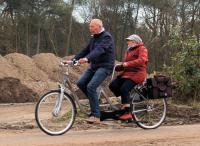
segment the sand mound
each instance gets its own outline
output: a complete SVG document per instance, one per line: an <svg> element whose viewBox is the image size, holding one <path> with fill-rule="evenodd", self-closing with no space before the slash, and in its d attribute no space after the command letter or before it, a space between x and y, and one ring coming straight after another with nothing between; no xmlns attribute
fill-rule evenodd
<svg viewBox="0 0 200 146"><path fill-rule="evenodd" d="M11 64L8 60L1 56L0 57L0 71L1 69L0 74L0 78L8 77L12 77L16 78L20 76L20 74L18 72L16 67Z"/></svg>
<svg viewBox="0 0 200 146"><path fill-rule="evenodd" d="M18 80L20 80L20 84L21 83L28 88L33 90L34 93L37 93L37 99L43 94L48 91L57 87L57 82L53 82L45 72L39 68L33 60L33 59L25 55L17 53L12 53L0 58L0 66L1 70L0 77L2 79L5 77L12 77ZM17 89L18 87L17 86L13 86L14 90L19 90L17 91L20 92L24 92L21 90L26 88L18 89ZM13 92L11 91L10 92L10 98L17 98ZM23 98L21 102L25 102ZM29 100L25 100L28 101L32 101L31 99ZM7 90L11 90L9 87ZM18 98L17 102L20 102Z"/></svg>
<svg viewBox="0 0 200 146"><path fill-rule="evenodd" d="M0 103L16 103L31 102L36 101L37 98L35 97L38 97L37 93L36 93L32 90L26 87L25 85L21 84L21 82L19 81L21 80L9 77L7 78L0 79L0 93L1 91L0 98Z"/></svg>
<svg viewBox="0 0 200 146"><path fill-rule="evenodd" d="M35 98L37 99L46 92L53 89L57 89L58 87L58 81L62 81L62 76L63 76L61 67L59 66L60 60L61 59L57 57L53 54L49 53L44 53L36 55L31 58L25 55L17 53L12 53L5 56L4 57L0 56L0 68L1 70L0 75L0 79L2 79L3 83L8 82L9 86L5 84L5 85L4 89L2 84L2 90L6 90L5 94L1 94L7 96L1 96L1 99L2 98L0 102L28 102L33 101L31 96L27 94L26 94L28 99L30 96L30 100L26 99L22 96L22 98L18 97L17 93L22 93L27 92L28 89L31 89L35 93ZM73 80L75 81L79 76L75 71L71 70ZM19 84L19 81L25 88L18 88ZM6 77L13 77L12 81L8 80L9 79L3 79ZM10 83L13 82L17 86L12 86L12 88L10 88Z"/></svg>
<svg viewBox="0 0 200 146"><path fill-rule="evenodd" d="M43 53L36 55L32 57L33 59L33 60L37 66L37 67L43 71L48 75L49 79L56 81L59 81L61 78L61 68L59 67L60 61L61 59L55 56L54 54L50 53Z"/></svg>
<svg viewBox="0 0 200 146"><path fill-rule="evenodd" d="M35 101L35 99L39 99L39 97L48 91L58 88L58 82L62 82L63 78L63 69L60 65L61 58L57 57L53 54L49 53L43 53L35 55L31 58L25 55L17 53L12 53L5 56L4 57L0 56L0 65L1 73L0 71L1 87L2 92L6 91L0 98L0 102L28 102ZM82 73L88 68L88 63L83 65L70 67L69 74L70 72L70 78L74 85L73 86L77 89L75 83L79 78ZM106 89L110 81L107 79L103 84L104 88L105 88L107 93L109 93L109 89ZM70 60L75 56L71 56L67 56L62 59ZM80 98L83 93L78 91ZM27 93L30 92L30 95ZM10 85L13 84L13 86Z"/></svg>
<svg viewBox="0 0 200 146"><path fill-rule="evenodd" d="M25 55L17 53L12 53L5 56L5 58L17 68L17 70L20 75L20 79L22 80L37 81L45 81L49 78L48 77L43 71L38 68L31 58Z"/></svg>

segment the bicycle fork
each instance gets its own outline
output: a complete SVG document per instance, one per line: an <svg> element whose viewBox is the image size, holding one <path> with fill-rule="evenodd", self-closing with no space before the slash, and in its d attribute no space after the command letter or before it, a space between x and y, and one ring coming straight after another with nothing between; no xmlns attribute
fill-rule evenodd
<svg viewBox="0 0 200 146"><path fill-rule="evenodd" d="M62 99L63 101L65 87L64 87L61 85L59 85L60 91L60 93L56 100L55 106L54 107L52 113L53 116L57 117L61 109Z"/></svg>

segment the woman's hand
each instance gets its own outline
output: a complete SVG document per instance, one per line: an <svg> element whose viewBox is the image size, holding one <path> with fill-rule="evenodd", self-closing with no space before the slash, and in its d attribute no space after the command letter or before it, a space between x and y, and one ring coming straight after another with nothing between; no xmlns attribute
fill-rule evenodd
<svg viewBox="0 0 200 146"><path fill-rule="evenodd" d="M124 68L123 64L117 64L115 68L115 71L120 72L118 71L123 71L124 69Z"/></svg>

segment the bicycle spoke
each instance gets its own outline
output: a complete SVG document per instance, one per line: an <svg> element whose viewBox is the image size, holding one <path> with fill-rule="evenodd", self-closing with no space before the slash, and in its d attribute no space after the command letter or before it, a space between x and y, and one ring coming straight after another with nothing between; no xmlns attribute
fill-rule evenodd
<svg viewBox="0 0 200 146"><path fill-rule="evenodd" d="M75 115L75 108L71 101L68 97L64 95L64 99L63 99L59 109L55 109L58 108L55 101L58 101L59 95L60 95L59 92L54 92L50 93L41 98L41 99L37 106L36 115L36 120L39 126L42 130L48 134L53 135L61 134L67 131L72 125L74 121ZM56 114L55 115L54 111L57 110Z"/></svg>
<svg viewBox="0 0 200 146"><path fill-rule="evenodd" d="M163 121L166 115L166 100L164 99L149 99L144 102L139 104L132 104L133 108L132 106L134 116L137 123L140 127L149 129L158 127Z"/></svg>

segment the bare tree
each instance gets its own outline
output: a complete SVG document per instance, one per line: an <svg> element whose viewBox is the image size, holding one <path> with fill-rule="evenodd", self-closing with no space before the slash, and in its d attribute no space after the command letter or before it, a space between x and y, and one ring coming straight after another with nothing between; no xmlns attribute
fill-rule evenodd
<svg viewBox="0 0 200 146"><path fill-rule="evenodd" d="M67 41L67 45L66 50L67 48L66 53L67 56L71 51L70 50L70 47L71 36L72 28L73 19L72 14L74 9L75 1L76 0L72 0L71 5L70 12L69 25L68 37Z"/></svg>

